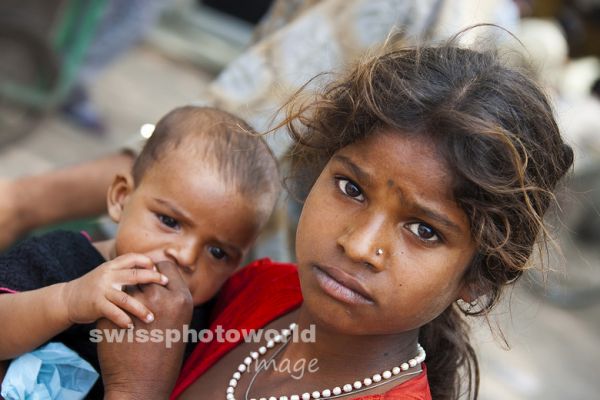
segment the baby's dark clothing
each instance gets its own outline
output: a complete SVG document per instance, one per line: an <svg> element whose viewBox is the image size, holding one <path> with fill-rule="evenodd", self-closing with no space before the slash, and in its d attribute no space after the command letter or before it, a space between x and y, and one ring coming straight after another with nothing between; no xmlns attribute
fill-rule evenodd
<svg viewBox="0 0 600 400"><path fill-rule="evenodd" d="M0 256L0 294L27 291L77 279L105 262L104 258L84 235L80 233L64 231L57 231L41 236L27 239ZM100 369L96 349L96 344L90 341L89 331L94 328L96 324L75 325L50 340L50 342L61 342L76 352L100 373ZM207 327L208 310L211 306L211 302L195 308L192 322L190 327L199 330ZM102 383L100 378L87 397L93 399L103 397ZM186 355L191 352L193 344L188 342Z"/></svg>

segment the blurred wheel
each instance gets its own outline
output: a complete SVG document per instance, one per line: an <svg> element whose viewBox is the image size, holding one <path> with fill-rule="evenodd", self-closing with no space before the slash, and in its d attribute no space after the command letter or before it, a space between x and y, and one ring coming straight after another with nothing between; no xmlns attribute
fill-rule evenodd
<svg viewBox="0 0 600 400"><path fill-rule="evenodd" d="M54 87L58 78L58 65L56 57L47 41L42 37L26 29L9 23L0 21L0 54L2 54L2 61L0 65L0 146L23 137L32 131L44 117L46 109L51 105L26 99L23 93L30 93L49 94Z"/></svg>

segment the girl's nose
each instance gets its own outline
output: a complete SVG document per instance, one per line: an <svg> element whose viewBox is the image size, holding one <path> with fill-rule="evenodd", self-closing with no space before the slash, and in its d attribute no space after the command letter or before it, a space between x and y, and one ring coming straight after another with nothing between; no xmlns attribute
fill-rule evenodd
<svg viewBox="0 0 600 400"><path fill-rule="evenodd" d="M343 233L338 237L337 242L339 248L354 262L365 264L376 270L380 270L384 269L386 256L388 253L387 245L389 236L392 232L386 232L385 225L385 218L382 216L370 216L362 219L358 218L350 222Z"/></svg>

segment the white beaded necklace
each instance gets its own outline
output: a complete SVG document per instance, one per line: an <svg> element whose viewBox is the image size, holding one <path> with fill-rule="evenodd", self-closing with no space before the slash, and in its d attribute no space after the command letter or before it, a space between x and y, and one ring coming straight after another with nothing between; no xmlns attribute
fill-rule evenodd
<svg viewBox="0 0 600 400"><path fill-rule="evenodd" d="M351 384L349 383L330 389L325 389L320 391L306 392L300 395L296 394L288 396L280 396L262 397L258 400L289 400L334 399L340 397L349 395L351 393L357 393L377 387L408 375L412 375L421 372L420 370L402 374L400 373L416 367L425 361L426 353L419 343L417 345L417 355L410 359L393 368L363 379L362 381L358 380ZM255 361L262 357L278 344L283 342L283 344L272 356L266 364L267 365L282 351L289 342L288 338L297 326L297 324L291 323L288 329L283 329L280 334L267 342L265 346L259 347L257 351L253 351L246 357L233 374L226 391L226 400L236 400L235 391L237 384L243 373L248 371L250 365ZM262 366L256 372L247 388L245 399L248 400L249 391L258 373ZM249 400L257 400L256 397Z"/></svg>

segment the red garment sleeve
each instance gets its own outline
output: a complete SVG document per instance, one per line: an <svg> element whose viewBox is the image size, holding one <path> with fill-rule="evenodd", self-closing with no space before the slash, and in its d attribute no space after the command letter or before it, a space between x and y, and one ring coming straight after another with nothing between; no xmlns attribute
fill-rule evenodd
<svg viewBox="0 0 600 400"><path fill-rule="evenodd" d="M214 334L218 326L225 330L232 329L249 330L262 328L272 321L288 313L298 307L302 301L299 281L296 266L292 264L275 263L268 259L260 259L243 268L227 281L220 292L211 319L210 329ZM236 342L220 342L216 340L206 343L202 342L197 344L195 349L185 362L171 397L173 400L182 393L199 377L243 340Z"/></svg>
<svg viewBox="0 0 600 400"><path fill-rule="evenodd" d="M302 298L296 265L291 264L275 263L268 259L263 259L250 264L231 277L223 287L216 302L211 320L210 328L214 333L218 325L225 330L230 329L248 330L262 328L272 321L300 306ZM171 397L175 399L185 391L190 385L243 340L236 342L221 342L214 340L208 343L198 343L192 354L185 362ZM423 373L393 388L384 394L359 397L355 399L366 400L431 400L425 365L423 364Z"/></svg>
<svg viewBox="0 0 600 400"><path fill-rule="evenodd" d="M415 377L393 388L389 391L383 394L365 396L354 399L357 400L432 400L430 389L427 377L427 370L424 362L422 365L423 371Z"/></svg>

